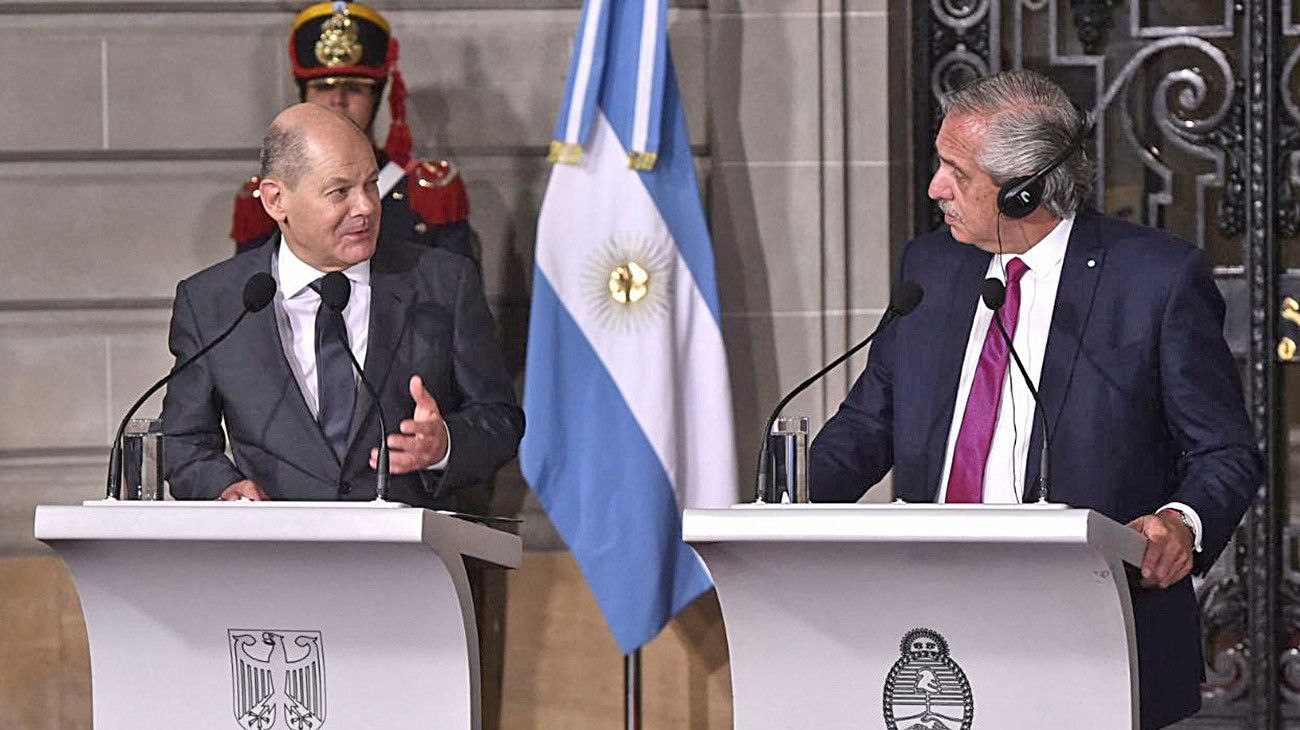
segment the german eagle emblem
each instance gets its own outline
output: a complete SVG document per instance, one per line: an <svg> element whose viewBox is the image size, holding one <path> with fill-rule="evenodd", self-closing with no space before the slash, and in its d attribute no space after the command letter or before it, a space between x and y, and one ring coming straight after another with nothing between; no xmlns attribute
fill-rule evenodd
<svg viewBox="0 0 1300 730"><path fill-rule="evenodd" d="M228 636L231 655L233 711L237 724L246 730L317 730L323 726L326 715L325 678L321 632L314 631L228 630Z"/></svg>

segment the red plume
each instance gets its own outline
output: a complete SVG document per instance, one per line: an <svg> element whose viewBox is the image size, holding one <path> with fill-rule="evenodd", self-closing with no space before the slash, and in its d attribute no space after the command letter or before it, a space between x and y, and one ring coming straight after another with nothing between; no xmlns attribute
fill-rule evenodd
<svg viewBox="0 0 1300 730"><path fill-rule="evenodd" d="M391 83L389 98L391 121L385 149L390 159L403 166L408 162L413 146L413 138L409 127L406 122L406 103L408 92L402 75L397 66L399 54L399 45L396 37L390 37L389 43L388 64L391 69Z"/></svg>

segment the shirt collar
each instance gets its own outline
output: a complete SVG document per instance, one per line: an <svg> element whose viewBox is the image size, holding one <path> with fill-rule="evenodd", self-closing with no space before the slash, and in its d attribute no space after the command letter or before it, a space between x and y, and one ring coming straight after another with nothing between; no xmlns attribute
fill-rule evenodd
<svg viewBox="0 0 1300 730"><path fill-rule="evenodd" d="M1070 214L1060 220L1057 225L1040 241L1023 254L1015 255L1005 255L1002 263L1013 258L1019 258L1023 260L1031 272L1045 273L1059 267L1063 261L1071 233L1075 215Z"/></svg>
<svg viewBox="0 0 1300 730"><path fill-rule="evenodd" d="M281 241L276 252L278 259L274 266L280 291L286 299L294 298L306 290L311 283L323 276L326 272L319 271L296 256L288 245ZM353 285L370 286L370 260L365 260L342 271Z"/></svg>

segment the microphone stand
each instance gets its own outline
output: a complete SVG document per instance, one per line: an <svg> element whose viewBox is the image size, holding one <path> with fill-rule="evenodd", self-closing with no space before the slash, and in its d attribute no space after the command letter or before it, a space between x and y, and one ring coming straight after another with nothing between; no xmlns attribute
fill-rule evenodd
<svg viewBox="0 0 1300 730"><path fill-rule="evenodd" d="M113 440L106 489L106 500L118 500L121 495L121 474L123 454L122 442L125 429L130 419L149 398L174 377L212 349L230 335L251 310L246 306L238 316L223 332L194 354L175 367L163 378L150 387L129 409L120 423Z"/></svg>
<svg viewBox="0 0 1300 730"><path fill-rule="evenodd" d="M387 443L388 431L380 397L366 377L363 368L352 352L344 320L342 314L348 303L351 291L351 284L344 274L336 271L325 275L320 294L323 303L338 315L333 321L338 334L342 340L343 348L359 380L373 399L380 424L381 438L378 449L376 487L376 502L385 502L388 491L389 475L389 451Z"/></svg>
<svg viewBox="0 0 1300 730"><path fill-rule="evenodd" d="M389 451L387 443L388 431L386 425L386 421L378 393L374 389L365 376L362 368L352 351L348 341L345 329L338 326L342 323L341 310L339 310L340 317L334 319L335 325L343 339L344 349L361 382L373 399L380 424L381 434L381 440L378 449L376 487L376 502L384 502L388 493L389 471Z"/></svg>
<svg viewBox="0 0 1300 730"><path fill-rule="evenodd" d="M1043 444L1040 455L1040 470L1037 485L1038 498L1035 502L1040 505L1045 505L1049 503L1047 497L1050 484L1050 440L1046 415L1039 393L1014 347L1011 339L1005 328L1000 316L1001 305L993 311L993 319L997 328L1006 344L1015 364L1033 397L1043 430Z"/></svg>
<svg viewBox="0 0 1300 730"><path fill-rule="evenodd" d="M779 414L790 401L830 371L869 344L887 324L901 315L892 306L886 312L874 331L859 343L826 365L801 383L780 400L765 423L762 446L759 455L756 485L756 501L762 503L771 478L769 467L771 430Z"/></svg>

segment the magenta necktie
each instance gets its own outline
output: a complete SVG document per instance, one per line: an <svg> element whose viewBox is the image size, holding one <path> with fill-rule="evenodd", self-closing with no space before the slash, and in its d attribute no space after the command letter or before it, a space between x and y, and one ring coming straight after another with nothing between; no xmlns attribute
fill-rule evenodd
<svg viewBox="0 0 1300 730"><path fill-rule="evenodd" d="M1008 345L999 332L995 322L990 321L955 446L945 502L950 503L979 503L983 501L983 480L997 417L1009 355ZM1029 267L1018 258L1009 260L1006 265L1007 281L1005 303L993 316L1000 316L1009 337L1014 337L1018 319L1020 299L1020 280Z"/></svg>

